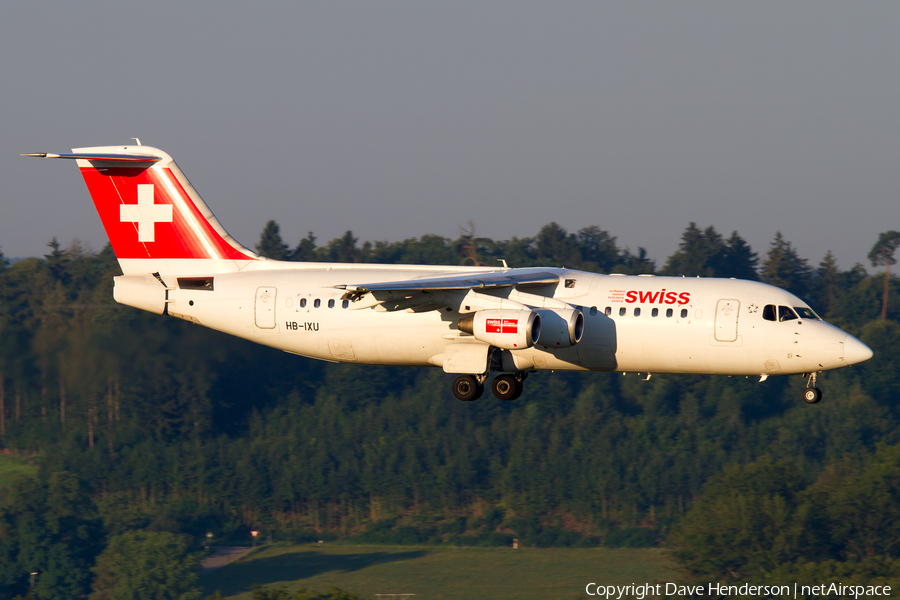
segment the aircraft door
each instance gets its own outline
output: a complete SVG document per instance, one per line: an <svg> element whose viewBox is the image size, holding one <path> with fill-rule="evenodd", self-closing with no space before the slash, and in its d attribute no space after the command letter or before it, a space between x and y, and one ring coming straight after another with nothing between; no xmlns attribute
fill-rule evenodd
<svg viewBox="0 0 900 600"><path fill-rule="evenodd" d="M715 320L715 340L722 342L732 342L737 340L738 321L740 305L739 300L729 299L720 299L717 304Z"/></svg>
<svg viewBox="0 0 900 600"><path fill-rule="evenodd" d="M255 303L255 323L258 328L265 329L274 329L276 325L275 316L276 287L259 287L256 292Z"/></svg>

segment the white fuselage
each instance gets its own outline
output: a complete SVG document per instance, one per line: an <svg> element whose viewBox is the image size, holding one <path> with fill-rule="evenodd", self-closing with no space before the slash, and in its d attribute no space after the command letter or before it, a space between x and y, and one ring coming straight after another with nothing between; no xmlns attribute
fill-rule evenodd
<svg viewBox="0 0 900 600"><path fill-rule="evenodd" d="M519 397L526 374L540 369L743 375L810 373L803 400L813 404L822 398L815 386L816 373L868 360L873 352L859 340L820 319L795 295L767 284L729 279L604 275L564 269L337 264L285 262L267 259L238 244L225 230L169 155L160 149L140 145L76 148L70 153L34 153L27 156L75 160L124 274L115 278L114 297L118 302L160 314L167 314L292 353L324 360L382 365L435 366L455 375L453 394L465 402L479 397L492 370L500 373L490 385L494 396L505 401Z"/></svg>
<svg viewBox="0 0 900 600"><path fill-rule="evenodd" d="M527 349L502 351L502 371L566 370L753 375L808 373L844 367L872 355L859 341L838 328L816 318L796 318L786 321L764 319L765 305L806 308L806 304L789 292L763 283L731 279L606 275L563 269L541 269L559 275L559 284L534 290L508 288L480 293L480 297L511 298L527 305L532 297L554 298L582 309L586 321L581 342L568 348L549 349L537 345ZM376 304L370 295L354 302L338 287L353 279L374 282L484 272L497 273L496 269L278 263L271 261L262 269L215 275L213 289L182 289L168 282L167 313L240 337L296 354L329 361L382 365L443 366L447 346L476 341L456 329L460 315L477 309L464 293L457 296L455 305L444 297L432 307L403 309L403 304ZM857 358L856 351L868 355Z"/></svg>

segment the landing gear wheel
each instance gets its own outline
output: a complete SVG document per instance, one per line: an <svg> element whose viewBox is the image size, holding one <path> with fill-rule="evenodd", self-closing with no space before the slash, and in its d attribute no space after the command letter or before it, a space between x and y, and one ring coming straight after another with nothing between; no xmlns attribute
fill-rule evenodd
<svg viewBox="0 0 900 600"><path fill-rule="evenodd" d="M503 400L513 400L520 395L523 387L515 376L507 374L497 376L493 381L491 387L493 395L498 399Z"/></svg>
<svg viewBox="0 0 900 600"><path fill-rule="evenodd" d="M823 395L820 389L810 387L812 388L806 388L803 393L803 400L808 404L813 404L817 403L821 400Z"/></svg>
<svg viewBox="0 0 900 600"><path fill-rule="evenodd" d="M519 398L522 394L524 390L524 381L528 376L529 373L524 371L517 371L514 376L516 388L516 390L514 394L510 400L515 400Z"/></svg>
<svg viewBox="0 0 900 600"><path fill-rule="evenodd" d="M452 387L452 392L457 399L463 401L473 401L479 399L483 393L484 387L473 375L461 375L454 380Z"/></svg>
<svg viewBox="0 0 900 600"><path fill-rule="evenodd" d="M516 391L511 400L515 400L519 398L522 394L524 389L524 385L521 379L516 378Z"/></svg>

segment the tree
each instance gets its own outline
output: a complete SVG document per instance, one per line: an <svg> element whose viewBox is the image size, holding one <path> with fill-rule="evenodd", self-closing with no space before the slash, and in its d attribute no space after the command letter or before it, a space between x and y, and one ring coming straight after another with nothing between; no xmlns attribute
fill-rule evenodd
<svg viewBox="0 0 900 600"><path fill-rule="evenodd" d="M260 239L256 247L257 252L264 257L279 260L287 260L289 252L288 246L284 242L280 234L280 226L273 220L269 220L266 224L261 234Z"/></svg>
<svg viewBox="0 0 900 600"><path fill-rule="evenodd" d="M654 274L656 270L655 260L650 259L644 247L638 247L638 254L632 254L627 247L622 254L621 262L614 271L629 274Z"/></svg>
<svg viewBox="0 0 900 600"><path fill-rule="evenodd" d="M703 495L679 524L673 536L678 548L673 554L676 559L691 576L740 579L759 575L801 556L801 546L808 509L798 503L798 497L804 486L803 478L798 476L797 464L787 461L773 461L767 456L747 465L727 467L723 474L710 480L704 487Z"/></svg>
<svg viewBox="0 0 900 600"><path fill-rule="evenodd" d="M352 231L348 230L342 237L333 239L325 249L325 258L331 262L348 263L361 262L362 254L360 250L357 246L358 239L354 236Z"/></svg>
<svg viewBox="0 0 900 600"><path fill-rule="evenodd" d="M575 244L575 236L571 235L557 223L551 222L541 228L535 239L535 250L539 261L544 265L565 266L571 267L580 257Z"/></svg>
<svg viewBox="0 0 900 600"><path fill-rule="evenodd" d="M575 235L583 260L594 265L601 271L610 272L619 261L620 257L615 237L595 226L590 226L582 229Z"/></svg>
<svg viewBox="0 0 900 600"><path fill-rule="evenodd" d="M900 550L897 546L900 535L900 446L882 447L861 466L858 461L847 458L826 468L815 483L806 492L812 505L818 508L813 514L816 522L812 528L821 538L815 541L819 547L831 547L835 557L859 561L876 556L897 555Z"/></svg>
<svg viewBox="0 0 900 600"><path fill-rule="evenodd" d="M69 259L67 252L61 249L61 246L56 237L53 237L46 245L51 248L50 254L45 255L46 265L53 277L55 279L64 283L68 282L69 275L66 269Z"/></svg>
<svg viewBox="0 0 900 600"><path fill-rule="evenodd" d="M165 532L131 531L111 538L106 548L99 556L94 571L96 575L90 600L193 600L201 597L201 593L196 583L199 560L197 555L189 552L188 543L184 537Z"/></svg>
<svg viewBox="0 0 900 600"><path fill-rule="evenodd" d="M679 248L668 260L663 272L668 275L677 275L715 277L731 277L739 279L758 280L757 272L758 256L735 230L728 240L723 240L722 236L711 226L702 231L692 221L683 234Z"/></svg>
<svg viewBox="0 0 900 600"><path fill-rule="evenodd" d="M682 240L677 251L669 258L663 272L668 275L702 276L707 277L720 276L719 263L725 249L721 237L712 226L703 231L698 228L695 222L691 222L682 235Z"/></svg>
<svg viewBox="0 0 900 600"><path fill-rule="evenodd" d="M731 237L725 242L722 255L718 262L721 266L718 276L750 280L759 280L758 270L758 256L738 233L734 230Z"/></svg>
<svg viewBox="0 0 900 600"><path fill-rule="evenodd" d="M885 272L884 287L881 319L886 321L889 284L889 265L896 264L896 260L893 256L900 242L900 232L891 230L880 234L879 239L869 252L868 257L873 266L885 265Z"/></svg>
<svg viewBox="0 0 900 600"><path fill-rule="evenodd" d="M842 295L843 291L841 284L841 274L834 256L829 249L815 273L815 291L816 309L822 317L829 317L836 308L839 299Z"/></svg>
<svg viewBox="0 0 900 600"><path fill-rule="evenodd" d="M40 572L36 587L38 597L49 600L59 600L82 597L87 591L90 578L90 565L99 551L100 529L94 504L78 479L66 471L51 474L43 480L38 477L20 477L4 484L0 498L0 595L6 597L17 592L24 592L28 586L28 572Z"/></svg>
<svg viewBox="0 0 900 600"><path fill-rule="evenodd" d="M762 267L762 280L767 283L790 291L801 298L808 298L811 290L812 270L807 260L800 257L790 242L784 239L781 233L777 232L764 261Z"/></svg>
<svg viewBox="0 0 900 600"><path fill-rule="evenodd" d="M316 238L311 230L306 237L301 239L296 248L290 253L289 260L294 261L311 262L316 260Z"/></svg>

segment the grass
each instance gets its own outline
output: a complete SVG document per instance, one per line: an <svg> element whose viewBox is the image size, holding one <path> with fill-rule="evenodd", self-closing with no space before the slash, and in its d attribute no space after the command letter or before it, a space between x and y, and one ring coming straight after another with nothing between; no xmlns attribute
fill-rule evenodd
<svg viewBox="0 0 900 600"><path fill-rule="evenodd" d="M30 463L31 459L14 457L2 454L0 454L0 488L2 488L5 482L9 481L17 475L35 475L38 469Z"/></svg>
<svg viewBox="0 0 900 600"><path fill-rule="evenodd" d="M673 580L674 576L662 551L658 549L555 548L551 549L476 548L470 547L333 545L279 546L275 545L250 553L241 560L205 575L200 581L209 595L219 589L224 596L237 600L249 599L253 584L292 589L304 587L324 592L332 585L358 593L365 598L373 598L376 593L416 593L410 600L490 599L505 598L552 600L568 600L585 597L585 585L590 582L613 585Z"/></svg>

